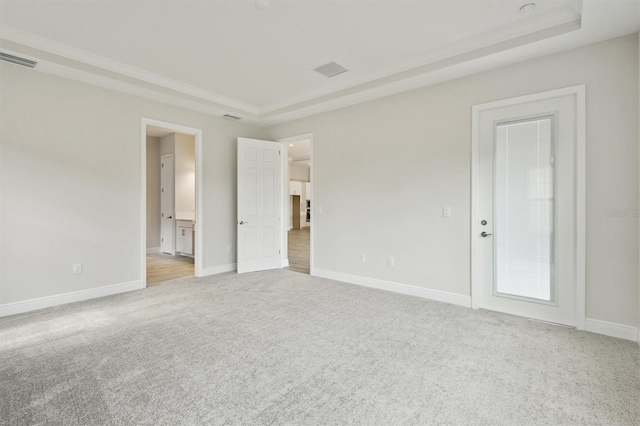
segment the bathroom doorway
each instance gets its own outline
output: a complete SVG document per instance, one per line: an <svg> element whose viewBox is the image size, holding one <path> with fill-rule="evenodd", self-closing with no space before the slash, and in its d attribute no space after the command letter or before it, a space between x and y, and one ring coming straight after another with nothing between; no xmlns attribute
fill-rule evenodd
<svg viewBox="0 0 640 426"><path fill-rule="evenodd" d="M143 239L144 249L143 274L147 286L176 279L199 275L200 267L201 239L198 231L199 205L198 165L201 130L150 120L143 120L144 141L143 145L144 161L143 185L144 193L144 214Z"/></svg>

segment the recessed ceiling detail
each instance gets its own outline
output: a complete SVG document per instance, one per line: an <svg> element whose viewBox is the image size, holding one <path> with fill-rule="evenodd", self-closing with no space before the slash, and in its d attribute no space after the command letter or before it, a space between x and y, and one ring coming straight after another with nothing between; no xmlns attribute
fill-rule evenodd
<svg viewBox="0 0 640 426"><path fill-rule="evenodd" d="M119 2L104 0L88 2L17 0L0 0L0 48L9 55L29 58L38 62L37 70L164 102L218 116L228 114L242 118L244 122L265 125L294 119L537 57L636 32L640 24L638 0L535 0L535 13L523 14L516 12L526 1L429 0L423 1L380 0L375 2L268 0L269 10L257 10L257 0L156 2L151 20L147 2ZM338 63L329 63L327 78L319 78L312 70L331 58ZM173 28L189 28L184 31L170 31L165 22L171 22Z"/></svg>
<svg viewBox="0 0 640 426"><path fill-rule="evenodd" d="M315 71L328 78L330 78L339 75L348 71L345 67L335 62L331 62L314 69Z"/></svg>

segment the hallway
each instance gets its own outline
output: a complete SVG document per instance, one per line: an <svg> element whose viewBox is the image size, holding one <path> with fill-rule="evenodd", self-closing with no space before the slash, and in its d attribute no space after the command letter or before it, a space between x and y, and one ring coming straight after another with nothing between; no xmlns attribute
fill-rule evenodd
<svg viewBox="0 0 640 426"><path fill-rule="evenodd" d="M307 274L310 274L310 227L300 229L296 229L288 231L288 248L289 270L296 272Z"/></svg>

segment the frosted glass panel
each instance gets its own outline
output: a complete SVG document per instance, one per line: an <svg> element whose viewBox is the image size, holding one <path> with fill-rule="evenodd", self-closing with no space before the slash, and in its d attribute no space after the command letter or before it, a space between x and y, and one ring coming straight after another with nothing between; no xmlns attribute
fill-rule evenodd
<svg viewBox="0 0 640 426"><path fill-rule="evenodd" d="M554 215L553 199L554 195L551 131L552 123L550 118L530 121L498 125L496 131L494 210L495 293L551 301L552 297L552 246Z"/></svg>

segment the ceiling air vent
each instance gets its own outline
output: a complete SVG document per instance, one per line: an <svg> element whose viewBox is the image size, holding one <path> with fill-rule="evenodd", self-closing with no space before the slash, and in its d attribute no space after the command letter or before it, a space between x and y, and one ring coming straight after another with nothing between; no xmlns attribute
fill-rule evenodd
<svg viewBox="0 0 640 426"><path fill-rule="evenodd" d="M242 118L240 117L228 114L226 114L222 117L231 120L239 120Z"/></svg>
<svg viewBox="0 0 640 426"><path fill-rule="evenodd" d="M348 70L339 64L335 62L331 62L321 66L314 69L314 70L328 78L330 78L348 71Z"/></svg>
<svg viewBox="0 0 640 426"><path fill-rule="evenodd" d="M35 68L37 64L37 62L27 59L8 54L6 53L0 52L0 60L31 68Z"/></svg>

